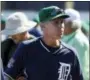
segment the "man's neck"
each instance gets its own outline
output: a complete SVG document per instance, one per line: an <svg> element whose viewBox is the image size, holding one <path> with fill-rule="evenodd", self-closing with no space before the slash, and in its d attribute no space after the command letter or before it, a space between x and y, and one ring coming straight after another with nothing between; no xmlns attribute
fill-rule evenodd
<svg viewBox="0 0 90 80"><path fill-rule="evenodd" d="M59 47L60 45L60 39L55 39L46 37L42 37L42 39L45 43L46 44L49 46L54 47Z"/></svg>

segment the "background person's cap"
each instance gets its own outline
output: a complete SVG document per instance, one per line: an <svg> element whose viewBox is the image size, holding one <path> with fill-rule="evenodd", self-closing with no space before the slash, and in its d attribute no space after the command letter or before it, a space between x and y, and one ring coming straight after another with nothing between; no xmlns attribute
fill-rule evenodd
<svg viewBox="0 0 90 80"><path fill-rule="evenodd" d="M1 24L5 24L6 20L5 16L2 14L1 15Z"/></svg>
<svg viewBox="0 0 90 80"><path fill-rule="evenodd" d="M65 19L67 21L81 21L80 14L77 10L73 9L66 9L65 12L68 16L69 14L69 18Z"/></svg>
<svg viewBox="0 0 90 80"><path fill-rule="evenodd" d="M61 18L68 18L69 16L65 14L65 13L62 8L61 10L59 7L55 6L49 6L51 7L46 7L40 10L39 15L39 21L42 22L43 22L55 19L60 17Z"/></svg>
<svg viewBox="0 0 90 80"><path fill-rule="evenodd" d="M37 23L33 21L29 21L27 17L24 13L20 12L16 12L12 14L7 18L6 23L5 29L1 31L2 34L7 35L13 35L27 31L31 29L36 26Z"/></svg>
<svg viewBox="0 0 90 80"><path fill-rule="evenodd" d="M34 22L39 23L39 17L37 16L33 18L33 21L36 21Z"/></svg>

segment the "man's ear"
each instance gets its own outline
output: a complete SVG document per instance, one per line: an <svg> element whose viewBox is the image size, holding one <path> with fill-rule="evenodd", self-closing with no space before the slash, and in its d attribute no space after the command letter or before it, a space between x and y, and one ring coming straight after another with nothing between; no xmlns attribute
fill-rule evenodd
<svg viewBox="0 0 90 80"><path fill-rule="evenodd" d="M42 26L41 29L43 32L45 28L45 26Z"/></svg>
<svg viewBox="0 0 90 80"><path fill-rule="evenodd" d="M40 23L41 30L43 30L45 27L44 23Z"/></svg>

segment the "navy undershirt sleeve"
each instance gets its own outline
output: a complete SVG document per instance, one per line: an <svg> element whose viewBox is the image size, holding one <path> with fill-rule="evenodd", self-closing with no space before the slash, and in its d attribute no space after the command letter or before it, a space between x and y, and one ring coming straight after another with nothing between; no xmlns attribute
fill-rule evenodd
<svg viewBox="0 0 90 80"><path fill-rule="evenodd" d="M25 55L24 55L26 51L24 44L20 44L16 51L15 52L13 56L10 60L8 64L7 68L5 72L13 78L16 79L17 75L18 75L23 72L24 66L24 61Z"/></svg>

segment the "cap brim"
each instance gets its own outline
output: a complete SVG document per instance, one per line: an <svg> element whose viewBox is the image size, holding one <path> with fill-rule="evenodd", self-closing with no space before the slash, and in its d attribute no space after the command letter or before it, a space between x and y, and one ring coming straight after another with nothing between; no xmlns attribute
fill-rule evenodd
<svg viewBox="0 0 90 80"><path fill-rule="evenodd" d="M28 21L30 22L27 22L27 25L23 25L23 27L19 27L18 29L11 29L13 30L9 29L5 29L1 31L1 34L8 35L13 35L18 34L23 32L28 31L35 27L37 23L32 21Z"/></svg>
<svg viewBox="0 0 90 80"><path fill-rule="evenodd" d="M63 18L64 19L69 18L69 15L65 14L60 14L52 18L53 19L59 18Z"/></svg>
<svg viewBox="0 0 90 80"><path fill-rule="evenodd" d="M31 27L35 27L37 24L38 23L34 21L30 21L29 19L28 25Z"/></svg>

